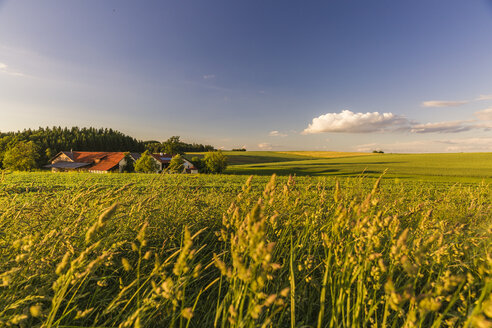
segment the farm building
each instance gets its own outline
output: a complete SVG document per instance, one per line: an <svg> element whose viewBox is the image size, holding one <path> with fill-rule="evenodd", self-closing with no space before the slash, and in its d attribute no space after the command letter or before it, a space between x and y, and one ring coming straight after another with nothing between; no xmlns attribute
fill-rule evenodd
<svg viewBox="0 0 492 328"><path fill-rule="evenodd" d="M53 172L74 171L74 170L81 171L87 171L95 173L122 172L126 163L124 152L102 152L62 151L55 156L51 161L51 164L44 166L52 169ZM140 158L140 154L136 153L130 153L130 157L135 161Z"/></svg>
<svg viewBox="0 0 492 328"><path fill-rule="evenodd" d="M158 172L160 172L166 169L169 165L173 156L169 154L165 154L162 153L158 154L151 154L152 157L156 162L158 166ZM184 170L183 168L183 173L198 173L198 169L195 168L193 164L184 158L183 157L184 164L183 162Z"/></svg>

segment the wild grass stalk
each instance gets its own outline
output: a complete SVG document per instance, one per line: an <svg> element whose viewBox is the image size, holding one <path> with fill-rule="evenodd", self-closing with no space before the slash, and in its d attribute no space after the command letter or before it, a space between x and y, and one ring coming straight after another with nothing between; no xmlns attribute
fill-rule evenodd
<svg viewBox="0 0 492 328"><path fill-rule="evenodd" d="M360 178L340 179L297 177L250 177L200 176L192 178L175 175L154 178L144 175L118 176L19 174L6 174L0 191L0 326L37 327L311 327L487 327L492 324L492 220L492 188L487 184L442 186L418 182L397 182L393 180Z"/></svg>

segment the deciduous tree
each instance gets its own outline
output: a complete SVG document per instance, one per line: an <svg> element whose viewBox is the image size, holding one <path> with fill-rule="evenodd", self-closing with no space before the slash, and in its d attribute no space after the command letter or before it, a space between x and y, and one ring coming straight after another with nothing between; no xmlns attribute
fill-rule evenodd
<svg viewBox="0 0 492 328"><path fill-rule="evenodd" d="M136 161L135 166L134 165L135 172L146 173L155 173L158 169L157 164L153 157L150 155L148 151L145 151L140 158Z"/></svg>
<svg viewBox="0 0 492 328"><path fill-rule="evenodd" d="M3 160L3 164L4 168L15 171L26 171L31 170L37 167L36 161L39 157L37 146L31 141L27 142L23 141L20 141L12 147L5 152Z"/></svg>

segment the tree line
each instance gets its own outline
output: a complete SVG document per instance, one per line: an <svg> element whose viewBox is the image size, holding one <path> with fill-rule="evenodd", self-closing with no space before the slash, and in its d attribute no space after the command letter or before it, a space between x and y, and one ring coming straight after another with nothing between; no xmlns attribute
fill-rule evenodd
<svg viewBox="0 0 492 328"><path fill-rule="evenodd" d="M144 141L145 149L152 153L163 153L173 155L179 154L181 155L187 152L205 152L217 150L213 146L194 143L191 144L181 141L179 136L172 136L167 140L162 142L154 141Z"/></svg>
<svg viewBox="0 0 492 328"><path fill-rule="evenodd" d="M72 150L83 151L109 151L142 152L147 151L156 153L162 152L174 155L186 152L198 152L215 150L213 146L193 143L189 144L181 141L179 136L174 136L163 142L153 141L142 141L115 130L106 128L52 127L30 129L14 132L0 132L0 168L6 168L9 164L22 161L22 170L42 167L54 156L59 152Z"/></svg>

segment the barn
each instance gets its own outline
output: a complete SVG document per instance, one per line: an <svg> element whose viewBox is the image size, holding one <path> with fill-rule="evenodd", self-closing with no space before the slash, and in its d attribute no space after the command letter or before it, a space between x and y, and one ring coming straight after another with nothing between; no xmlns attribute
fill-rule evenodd
<svg viewBox="0 0 492 328"><path fill-rule="evenodd" d="M96 152L74 151L60 151L55 157L50 160L50 164L44 167L49 168L54 172L73 171L87 171L95 173L122 172L126 164L125 153L123 152ZM130 153L130 158L134 161L141 157L139 153Z"/></svg>

